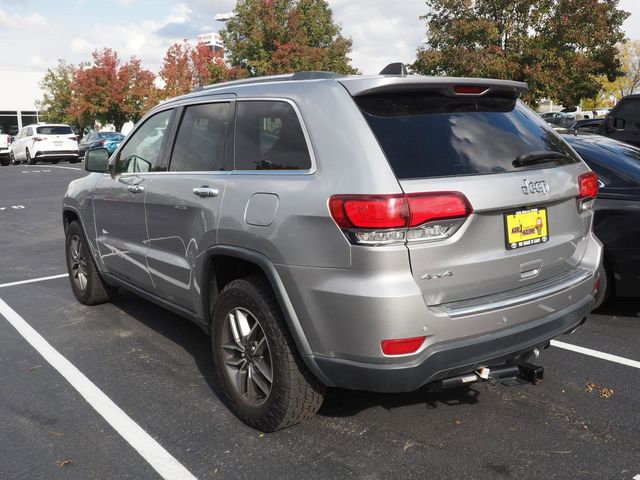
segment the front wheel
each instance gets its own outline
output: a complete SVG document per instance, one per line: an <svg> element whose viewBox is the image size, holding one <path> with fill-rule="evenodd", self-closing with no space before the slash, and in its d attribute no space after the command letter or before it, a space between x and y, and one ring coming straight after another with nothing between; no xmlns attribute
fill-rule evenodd
<svg viewBox="0 0 640 480"><path fill-rule="evenodd" d="M79 301L86 305L95 305L108 302L109 298L107 287L100 276L92 257L83 232L78 222L73 220L67 228L65 246L67 265L71 286L74 294Z"/></svg>
<svg viewBox="0 0 640 480"><path fill-rule="evenodd" d="M261 431L270 432L296 424L315 414L322 404L325 388L311 373L298 355L275 296L268 282L261 276L231 281L222 291L212 313L212 342L216 373L232 410L246 424Z"/></svg>

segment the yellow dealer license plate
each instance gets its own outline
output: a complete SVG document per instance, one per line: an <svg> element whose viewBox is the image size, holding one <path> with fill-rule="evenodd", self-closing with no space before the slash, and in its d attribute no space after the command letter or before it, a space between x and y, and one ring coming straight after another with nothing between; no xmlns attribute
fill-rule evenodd
<svg viewBox="0 0 640 480"><path fill-rule="evenodd" d="M549 238L549 233L546 208L532 208L530 209L517 211L512 213L505 214L506 242L507 251L547 242Z"/></svg>

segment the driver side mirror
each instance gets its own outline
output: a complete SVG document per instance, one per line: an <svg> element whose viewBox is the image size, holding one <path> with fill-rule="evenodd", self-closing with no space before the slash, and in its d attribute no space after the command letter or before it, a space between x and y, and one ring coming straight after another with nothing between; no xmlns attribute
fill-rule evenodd
<svg viewBox="0 0 640 480"><path fill-rule="evenodd" d="M85 162L85 170L90 172L103 173L108 173L109 167L109 154L106 148L98 148L92 149L86 151L84 160Z"/></svg>

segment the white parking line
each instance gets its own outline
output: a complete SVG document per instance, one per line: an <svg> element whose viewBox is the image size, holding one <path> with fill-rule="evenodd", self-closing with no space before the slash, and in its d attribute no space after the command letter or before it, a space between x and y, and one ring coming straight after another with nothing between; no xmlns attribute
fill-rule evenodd
<svg viewBox="0 0 640 480"><path fill-rule="evenodd" d="M80 371L70 362L56 350L15 311L0 298L0 313L44 359L68 381L71 385L143 458L166 480L195 480L194 476L153 438L136 423Z"/></svg>
<svg viewBox="0 0 640 480"><path fill-rule="evenodd" d="M69 169L72 170L84 170L83 168L75 167L60 166L54 165L49 165L51 166L47 166L47 168ZM23 165L22 167L35 167L37 166L31 165ZM25 171L22 172L25 173Z"/></svg>
<svg viewBox="0 0 640 480"><path fill-rule="evenodd" d="M640 361L633 360L603 352L562 342L555 340L551 340L551 345L559 348L594 357L613 362L632 367L640 369Z"/></svg>
<svg viewBox="0 0 640 480"><path fill-rule="evenodd" d="M13 286L37 282L62 278L68 277L68 274L61 274L55 275L50 276L31 279L0 284L0 288L11 287Z"/></svg>

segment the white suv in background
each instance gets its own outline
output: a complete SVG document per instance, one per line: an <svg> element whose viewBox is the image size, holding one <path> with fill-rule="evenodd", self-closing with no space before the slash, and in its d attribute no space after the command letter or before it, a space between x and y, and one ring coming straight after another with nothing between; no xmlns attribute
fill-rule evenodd
<svg viewBox="0 0 640 480"><path fill-rule="evenodd" d="M41 123L26 126L22 128L11 147L13 159L16 164L22 162L30 164L34 164L39 161L45 161L53 163L57 163L61 160L66 159L71 163L79 162L77 137L69 125L59 124L45 124Z"/></svg>
<svg viewBox="0 0 640 480"><path fill-rule="evenodd" d="M9 135L5 134L0 130L0 165L4 166L8 166L10 163L10 139Z"/></svg>

